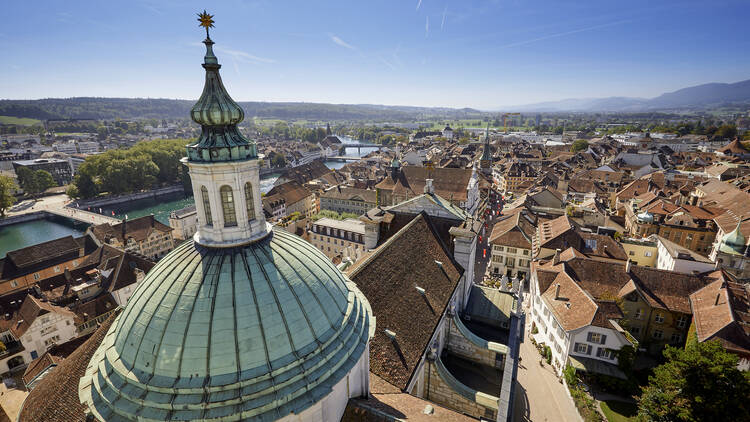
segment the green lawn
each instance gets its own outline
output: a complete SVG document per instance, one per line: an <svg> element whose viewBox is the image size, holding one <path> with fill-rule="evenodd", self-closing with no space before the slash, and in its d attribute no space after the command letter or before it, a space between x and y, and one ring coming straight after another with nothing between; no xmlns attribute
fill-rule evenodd
<svg viewBox="0 0 750 422"><path fill-rule="evenodd" d="M609 422L626 422L635 421L635 417L637 413L637 407L635 404L618 401L610 400L600 403L601 408L606 417Z"/></svg>
<svg viewBox="0 0 750 422"><path fill-rule="evenodd" d="M40 124L42 122L38 119L26 118L21 118L9 116L0 116L0 124L31 126Z"/></svg>

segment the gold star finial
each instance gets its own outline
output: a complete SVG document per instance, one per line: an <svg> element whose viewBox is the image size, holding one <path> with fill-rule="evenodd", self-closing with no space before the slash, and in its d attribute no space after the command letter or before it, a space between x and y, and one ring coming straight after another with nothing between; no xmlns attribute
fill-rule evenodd
<svg viewBox="0 0 750 422"><path fill-rule="evenodd" d="M202 13L198 13L198 21L200 22L199 26L203 27L206 29L207 37L208 39L209 35L209 28L214 27L213 15L208 14L205 9Z"/></svg>

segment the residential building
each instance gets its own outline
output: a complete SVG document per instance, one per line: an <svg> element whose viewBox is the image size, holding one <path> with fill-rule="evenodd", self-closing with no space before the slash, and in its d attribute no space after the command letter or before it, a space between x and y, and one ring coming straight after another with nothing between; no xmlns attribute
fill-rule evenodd
<svg viewBox="0 0 750 422"><path fill-rule="evenodd" d="M321 210L330 210L339 213L350 213L358 215L362 215L376 206L376 191L374 190L356 188L337 185L321 193L319 198Z"/></svg>
<svg viewBox="0 0 750 422"><path fill-rule="evenodd" d="M27 295L19 309L10 316L0 321L0 338L7 348L0 356L0 373L15 372L25 368L28 363L45 353L52 345L65 342L76 336L75 314L66 308L54 305L45 300L38 299L31 295Z"/></svg>
<svg viewBox="0 0 750 422"><path fill-rule="evenodd" d="M353 263L358 260L365 252L364 238L365 232L365 224L359 220L353 219L338 220L327 218L321 218L313 223L308 233L310 243L321 251L330 258L351 259Z"/></svg>
<svg viewBox="0 0 750 422"><path fill-rule="evenodd" d="M198 218L195 204L182 209L171 212L169 218L169 225L173 230L173 236L175 240L183 240L192 239L192 236L197 232L198 226Z"/></svg>
<svg viewBox="0 0 750 422"><path fill-rule="evenodd" d="M725 211L716 208L702 207L684 204L680 205L675 204L665 198L657 197L652 194L647 194L631 201L630 206L625 206L625 227L628 233L634 236L646 237L652 234L656 234L679 245L704 255L708 255L716 234L716 228L713 219Z"/></svg>
<svg viewBox="0 0 750 422"><path fill-rule="evenodd" d="M311 217L318 212L317 202L314 193L295 181L291 181L280 185L276 185L262 198L262 202L264 210L273 216L278 215L285 217L297 212L306 217Z"/></svg>
<svg viewBox="0 0 750 422"><path fill-rule="evenodd" d="M522 162L513 162L508 168L503 171L496 172L497 179L495 181L498 185L498 189L502 192L516 194L521 193L533 183L539 176L539 174L530 164Z"/></svg>
<svg viewBox="0 0 750 422"><path fill-rule="evenodd" d="M569 250L560 254L558 258L532 268L532 294L535 304L538 296L550 290L560 277L570 277L589 296L595 300L602 301L614 300L619 301L623 315L619 324L639 343L639 347L647 350L653 354L659 354L666 344L681 346L686 340L691 317L689 295L703 287L711 281L705 274L686 274L633 265L629 262L608 262L598 259L578 257Z"/></svg>
<svg viewBox="0 0 750 422"><path fill-rule="evenodd" d="M617 368L617 351L624 346L633 346L634 342L619 324L624 315L614 301L597 299L590 294L565 271L564 265L559 262L536 268L540 264L534 263L536 273L532 276L531 291L531 316L533 324L539 331L534 336L537 342L551 347L552 364L559 375L569 365L586 372L601 372L625 378L624 374Z"/></svg>
<svg viewBox="0 0 750 422"><path fill-rule="evenodd" d="M728 352L736 354L739 358L738 369L745 371L750 370L750 285L739 283L721 269L709 275L714 281L690 295L690 303L693 316L693 322L690 328L691 332L695 334L695 341L702 342L718 339Z"/></svg>
<svg viewBox="0 0 750 422"><path fill-rule="evenodd" d="M677 244L658 235L651 235L656 239L657 247L657 264L655 268L688 274L697 273L704 273L713 270L715 266L714 262L705 256Z"/></svg>
<svg viewBox="0 0 750 422"><path fill-rule="evenodd" d="M120 223L114 225L106 223L89 227L87 231L99 245L109 245L130 252L135 252L154 260L158 260L169 252L174 249L175 245L172 228L160 222L153 215L149 215L131 220L124 220Z"/></svg>
<svg viewBox="0 0 750 422"><path fill-rule="evenodd" d="M49 172L56 183L60 186L69 184L72 180L72 167L68 160L57 159L51 158L47 159L39 158L40 159L14 161L13 164L14 169L17 173L20 168L26 168L33 171L42 170Z"/></svg>
<svg viewBox="0 0 750 422"><path fill-rule="evenodd" d="M535 232L535 219L530 213L519 211L500 221L496 222L488 239L491 246L491 257L488 270L493 275L505 275L510 278L527 279L530 275L530 266L533 248L532 244Z"/></svg>
<svg viewBox="0 0 750 422"><path fill-rule="evenodd" d="M435 193L466 210L470 214L474 214L479 204L479 189L478 176L473 169L445 168L437 168L431 169L426 167L408 166L401 167L401 163L395 158L389 169L389 175L375 186L377 193L377 203L381 206L389 206L398 204L422 194L429 179Z"/></svg>
<svg viewBox="0 0 750 422"><path fill-rule="evenodd" d="M533 256L540 259L547 259L569 248L573 248L577 256L583 256L621 263L628 259L623 247L610 236L594 233L587 229L583 228L566 215L563 215L554 219L542 222L537 227L533 245L534 249Z"/></svg>

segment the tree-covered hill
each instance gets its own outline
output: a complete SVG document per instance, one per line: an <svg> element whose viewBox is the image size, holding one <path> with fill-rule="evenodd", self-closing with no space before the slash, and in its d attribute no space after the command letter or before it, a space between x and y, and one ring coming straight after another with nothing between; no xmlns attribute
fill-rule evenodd
<svg viewBox="0 0 750 422"><path fill-rule="evenodd" d="M127 119L150 118L166 119L187 117L194 101L190 100L110 98L78 97L76 98L28 100L0 100L0 115L44 120L53 119ZM247 116L254 117L284 119L333 120L393 120L404 121L429 118L454 119L468 119L484 117L485 113L469 108L460 109L354 104L337 104L278 102L240 102Z"/></svg>

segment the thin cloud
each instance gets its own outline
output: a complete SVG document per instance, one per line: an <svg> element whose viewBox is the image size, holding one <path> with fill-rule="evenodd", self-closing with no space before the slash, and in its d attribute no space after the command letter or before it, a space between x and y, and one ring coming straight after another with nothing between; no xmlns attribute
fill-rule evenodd
<svg viewBox="0 0 750 422"><path fill-rule="evenodd" d="M379 60L385 65L392 70L394 70L396 69L394 65L382 57L378 56Z"/></svg>
<svg viewBox="0 0 750 422"><path fill-rule="evenodd" d="M233 59L242 62L257 64L265 63L267 64L276 63L276 60L269 58L262 57L251 54L243 51L230 49L222 47L215 47L216 51L220 53L229 55Z"/></svg>
<svg viewBox="0 0 750 422"><path fill-rule="evenodd" d="M416 5L416 10L418 11L422 3L422 0L418 0L417 7Z"/></svg>
<svg viewBox="0 0 750 422"><path fill-rule="evenodd" d="M337 36L331 34L330 36L332 41L336 44L345 48L352 50L357 50L357 48L346 42Z"/></svg>
<svg viewBox="0 0 750 422"><path fill-rule="evenodd" d="M429 34L429 16L426 17L425 32L425 37L427 38Z"/></svg>
<svg viewBox="0 0 750 422"><path fill-rule="evenodd" d="M561 37L578 33L585 32L612 26L619 25L632 22L632 20L623 20L588 27L549 35L518 42L512 43L504 45L499 48L508 48L525 45L549 39Z"/></svg>
<svg viewBox="0 0 750 422"><path fill-rule="evenodd" d="M446 21L447 9L447 3L443 11L441 23L440 28L442 32L443 29Z"/></svg>

